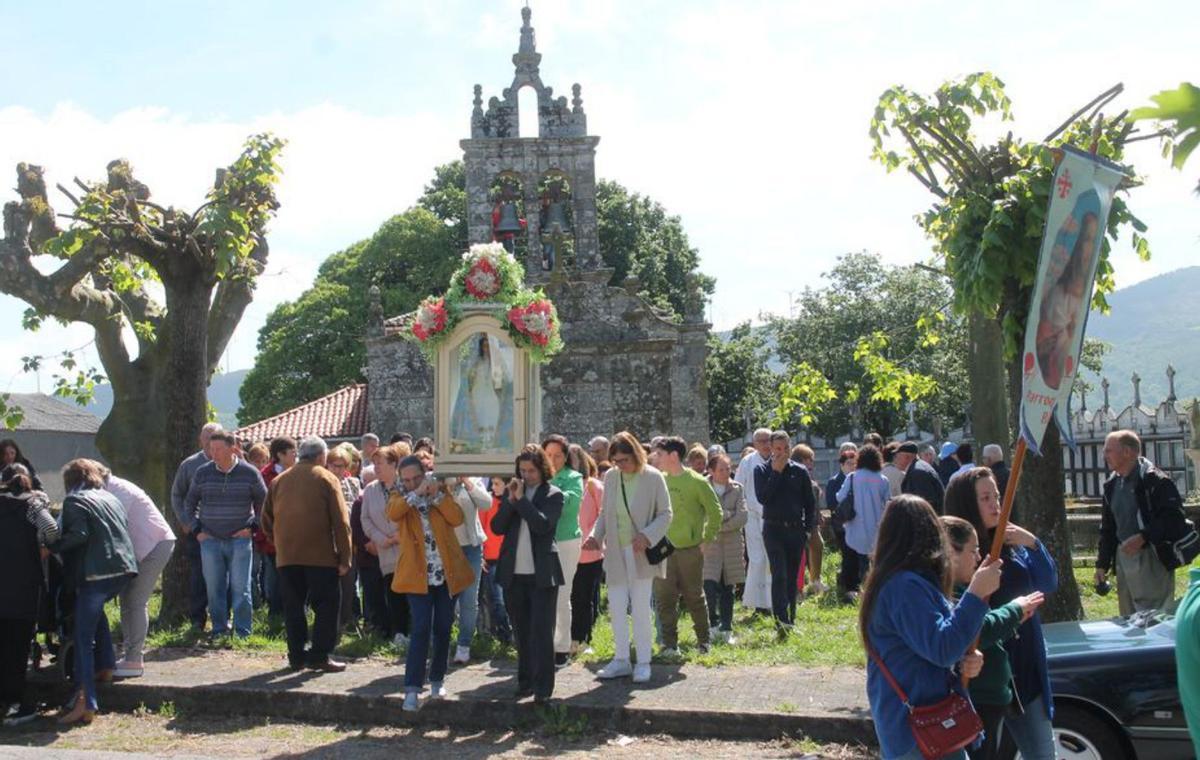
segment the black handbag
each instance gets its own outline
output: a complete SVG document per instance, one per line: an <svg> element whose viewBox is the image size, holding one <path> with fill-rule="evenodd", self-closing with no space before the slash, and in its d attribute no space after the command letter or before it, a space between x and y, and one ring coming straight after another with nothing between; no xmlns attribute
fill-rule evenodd
<svg viewBox="0 0 1200 760"><path fill-rule="evenodd" d="M853 472L846 477L850 479L850 488L846 498L839 501L836 507L835 514L836 519L843 524L852 521L856 516L854 501Z"/></svg>
<svg viewBox="0 0 1200 760"><path fill-rule="evenodd" d="M650 565L656 565L660 564L675 551L675 547L665 535L656 545L646 548L645 553L647 561ZM622 499L627 513L630 519L631 524L636 525L628 504L624 480L622 472L617 474L621 484Z"/></svg>

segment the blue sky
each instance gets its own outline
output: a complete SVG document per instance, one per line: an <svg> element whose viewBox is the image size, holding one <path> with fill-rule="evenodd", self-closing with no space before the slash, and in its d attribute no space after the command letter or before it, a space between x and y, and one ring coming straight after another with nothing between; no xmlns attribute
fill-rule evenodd
<svg viewBox="0 0 1200 760"><path fill-rule="evenodd" d="M1200 76L1195 50L1200 11L1194 2L1128 4L1113 2L907 3L687 2L533 2L543 80L565 95L579 81L591 132L600 136L598 173L654 197L681 217L706 270L719 280L710 315L718 328L788 308L788 293L814 284L845 251L870 249L899 264L925 260L930 249L912 220L931 200L912 179L870 163L867 124L878 94L894 82L927 91L948 77L987 68L1005 80L1014 104L1016 134L1031 140L1044 135L1075 107L1118 80L1127 84L1121 107L1143 105L1151 93ZM216 168L234 157L245 134L268 128L289 139L279 218L271 229L272 262L226 358L228 368L250 366L258 329L273 306L304 291L323 257L371 234L385 218L411 205L436 164L459 157L458 141L468 133L473 83L483 84L486 98L509 84L523 2L467 0L388 2L0 3L8 64L0 71L0 172L23 160L44 164L52 182L100 177L108 159L128 156L159 201L186 207L198 203ZM1113 260L1122 285L1197 261L1200 199L1191 194L1200 163L1173 173L1150 143L1133 154L1147 181L1129 201L1149 225L1155 260L1142 265L1122 246ZM35 336L17 330L23 303L0 295L0 319L10 327L10 349L0 361L0 390L34 390L39 378L21 373L20 356L80 346L90 341L89 329L48 327Z"/></svg>

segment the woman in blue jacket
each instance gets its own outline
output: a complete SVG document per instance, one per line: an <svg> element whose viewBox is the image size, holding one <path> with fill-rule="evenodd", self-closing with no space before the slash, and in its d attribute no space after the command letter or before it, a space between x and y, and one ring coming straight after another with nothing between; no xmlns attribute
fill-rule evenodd
<svg viewBox="0 0 1200 760"><path fill-rule="evenodd" d="M945 532L934 510L922 498L902 494L889 502L879 526L873 564L864 585L860 610L860 631L868 651L873 649L915 706L926 706L943 700L953 688L962 691L959 679L952 669L958 662L970 676L982 667L982 657L975 653L963 663L964 656L980 631L989 606L983 600L999 588L1001 562L987 559L976 572L957 605L948 600L952 582ZM867 665L867 691L882 755L885 760L917 760L922 757L908 722L907 709L870 656ZM966 760L966 751L960 750L946 757Z"/></svg>
<svg viewBox="0 0 1200 760"><path fill-rule="evenodd" d="M1016 698L1003 722L1004 730L1011 735L1025 760L1052 760L1056 757L1052 731L1053 703L1040 616L1035 614L1019 626L1016 636L1005 644L1011 665ZM999 588L989 601L991 608L1002 606L1018 597L1037 592L1049 595L1057 589L1058 579L1056 565L1043 544L1029 531L1010 523L1006 528L1004 546L1001 555L1004 568ZM993 473L988 468L978 467L954 479L946 493L945 514L960 517L973 525L983 545L989 548L1001 514L1000 496Z"/></svg>

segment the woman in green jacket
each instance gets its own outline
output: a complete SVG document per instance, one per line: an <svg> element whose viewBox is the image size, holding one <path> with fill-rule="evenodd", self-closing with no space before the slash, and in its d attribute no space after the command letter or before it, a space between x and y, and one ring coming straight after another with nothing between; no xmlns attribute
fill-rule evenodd
<svg viewBox="0 0 1200 760"><path fill-rule="evenodd" d="M978 676L970 681L969 688L970 697L984 725L983 744L968 750L971 760L991 760L998 758L1002 722L1014 699L1011 665L1002 643L1014 635L1021 623L1033 615L1044 599L1042 592L1034 592L991 610L985 615L978 646L984 657L984 665ZM962 596L980 561L978 538L974 527L964 519L952 516L941 516L951 548L951 568L955 585L955 597Z"/></svg>
<svg viewBox="0 0 1200 760"><path fill-rule="evenodd" d="M125 509L119 500L104 489L104 479L96 462L78 458L67 464L63 471L64 487L67 494L63 504L61 534L58 540L49 544L48 548L62 557L67 582L74 586L76 597L74 611L74 674L76 693L72 706L59 717L60 724L91 723L97 710L96 680L110 680L115 659L108 622L104 612L104 604L117 596L137 571L136 556L127 527Z"/></svg>

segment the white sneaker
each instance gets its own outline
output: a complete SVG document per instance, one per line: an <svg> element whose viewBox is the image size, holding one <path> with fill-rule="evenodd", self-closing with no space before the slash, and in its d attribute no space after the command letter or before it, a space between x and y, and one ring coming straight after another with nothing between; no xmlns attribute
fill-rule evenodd
<svg viewBox="0 0 1200 760"><path fill-rule="evenodd" d="M821 581L819 580L812 584L811 588L814 595L823 595L829 591L829 587Z"/></svg>
<svg viewBox="0 0 1200 760"><path fill-rule="evenodd" d="M406 712L415 712L419 709L420 705L418 693L410 691L406 693L402 706L402 710Z"/></svg>
<svg viewBox="0 0 1200 760"><path fill-rule="evenodd" d="M590 656L595 654L595 650L589 645L580 653L584 656Z"/></svg>
<svg viewBox="0 0 1200 760"><path fill-rule="evenodd" d="M735 646L738 642L735 636L730 632L724 632L724 643L729 646Z"/></svg>
<svg viewBox="0 0 1200 760"><path fill-rule="evenodd" d="M464 646L458 645L453 660L454 663L460 665L465 665L469 663L471 654L469 646Z"/></svg>
<svg viewBox="0 0 1200 760"><path fill-rule="evenodd" d="M631 676L634 671L629 661L614 659L595 674L597 678L603 680L613 679Z"/></svg>
<svg viewBox="0 0 1200 760"><path fill-rule="evenodd" d="M638 663L634 669L632 679L633 683L648 683L651 679L651 668L650 664Z"/></svg>
<svg viewBox="0 0 1200 760"><path fill-rule="evenodd" d="M430 682L430 693L429 698L430 700L437 699L447 699L448 693L444 686L444 683L440 682Z"/></svg>
<svg viewBox="0 0 1200 760"><path fill-rule="evenodd" d="M112 675L116 678L137 678L144 676L144 667L140 664L131 664L121 660L115 664Z"/></svg>
<svg viewBox="0 0 1200 760"><path fill-rule="evenodd" d="M405 649L408 645L410 639L402 633L396 633L393 639L394 646L398 649Z"/></svg>

